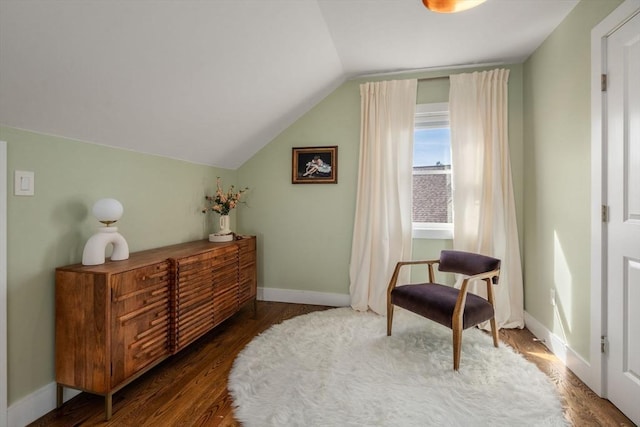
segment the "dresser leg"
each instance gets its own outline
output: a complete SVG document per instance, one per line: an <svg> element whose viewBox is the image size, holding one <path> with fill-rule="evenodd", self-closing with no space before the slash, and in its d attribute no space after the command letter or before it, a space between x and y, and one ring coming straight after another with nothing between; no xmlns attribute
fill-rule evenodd
<svg viewBox="0 0 640 427"><path fill-rule="evenodd" d="M105 421L111 420L110 419L112 415L112 393L108 393L105 397Z"/></svg>
<svg viewBox="0 0 640 427"><path fill-rule="evenodd" d="M62 406L63 402L63 386L59 384L56 384L56 407L59 408Z"/></svg>
<svg viewBox="0 0 640 427"><path fill-rule="evenodd" d="M257 317L257 296L253 301L253 319L256 319Z"/></svg>

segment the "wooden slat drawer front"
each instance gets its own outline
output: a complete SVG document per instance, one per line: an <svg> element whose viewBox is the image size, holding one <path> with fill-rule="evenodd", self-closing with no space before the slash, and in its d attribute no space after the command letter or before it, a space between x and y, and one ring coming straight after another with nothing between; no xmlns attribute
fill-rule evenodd
<svg viewBox="0 0 640 427"><path fill-rule="evenodd" d="M185 272L182 268L182 263L178 263L178 280L176 292L176 314L179 320L182 315L188 311L196 308L212 298L213 292L213 274L211 266L211 257L205 258L199 256L197 261L188 265L195 267L194 269L189 269Z"/></svg>
<svg viewBox="0 0 640 427"><path fill-rule="evenodd" d="M112 384L113 388L121 382L143 368L166 357L170 354L170 346L168 330L169 321L168 317L162 322L157 324L155 328L138 333L136 329L132 327L127 328L122 334L124 339L121 346L116 341L114 346Z"/></svg>
<svg viewBox="0 0 640 427"><path fill-rule="evenodd" d="M241 254L241 259L239 269L239 304L242 304L255 297L257 292L257 278L256 255L255 250L250 252ZM251 239L254 249L255 247L255 239Z"/></svg>
<svg viewBox="0 0 640 427"><path fill-rule="evenodd" d="M255 278L256 271L256 267L255 262L254 263L243 266L239 269L239 282L242 283L244 282Z"/></svg>
<svg viewBox="0 0 640 427"><path fill-rule="evenodd" d="M253 267L256 264L255 253L253 253L253 256L248 256L242 257L239 261L239 267L241 271L245 269Z"/></svg>
<svg viewBox="0 0 640 427"><path fill-rule="evenodd" d="M240 283L238 292L239 298L239 304L242 304L247 301L255 297L257 289L257 283L255 278Z"/></svg>
<svg viewBox="0 0 640 427"><path fill-rule="evenodd" d="M178 299L176 303L177 315L178 317L182 316L186 313L191 310L196 310L200 306L209 302L213 299L214 291L212 288L209 288L205 291L200 291L200 292L191 294L186 297Z"/></svg>
<svg viewBox="0 0 640 427"><path fill-rule="evenodd" d="M178 338L176 342L176 348L174 352L178 352L211 330L215 325L213 322L213 318L208 323L200 325L198 329L193 329L185 333Z"/></svg>
<svg viewBox="0 0 640 427"><path fill-rule="evenodd" d="M132 270L113 275L112 280L112 297L113 301L117 301L135 296L140 293L144 293L146 288L157 286L163 284L169 283L169 262L166 261L145 267Z"/></svg>
<svg viewBox="0 0 640 427"><path fill-rule="evenodd" d="M185 281L182 277L179 278L176 291L178 296L182 296L195 291L204 287L211 287L213 282L213 274L211 270L210 270L203 274L196 277L192 277Z"/></svg>
<svg viewBox="0 0 640 427"><path fill-rule="evenodd" d="M257 288L257 279L256 260L257 256L256 247L256 238L250 238L239 241L243 244L239 248L240 252L239 261L239 304L243 304L256 296Z"/></svg>
<svg viewBox="0 0 640 427"><path fill-rule="evenodd" d="M214 326L213 305L213 301L207 307L201 307L201 312L195 312L181 320L178 327L178 331L176 335L176 345L177 351L195 340L210 330Z"/></svg>
<svg viewBox="0 0 640 427"><path fill-rule="evenodd" d="M227 265L236 264L237 266L238 258L238 248L235 246L229 246L227 247L219 248L213 251L213 256L211 260L213 269L218 269L223 267Z"/></svg>
<svg viewBox="0 0 640 427"><path fill-rule="evenodd" d="M235 271L237 272L238 267L238 263L237 256L236 258L226 263L217 265L218 266L213 266L212 271L214 276L217 276L221 274L225 274L225 272L231 271Z"/></svg>
<svg viewBox="0 0 640 427"><path fill-rule="evenodd" d="M182 318L178 326L178 331L176 335L176 345L180 347L196 339L200 336L208 331L214 324L213 307L213 302L210 302L207 306L203 306L198 310L189 313Z"/></svg>
<svg viewBox="0 0 640 427"><path fill-rule="evenodd" d="M177 314L178 314L176 322L178 327L178 332L182 328L188 327L190 323L194 322L198 322L200 318L212 317L213 303L213 298L210 298L197 305L193 305L187 308L180 309Z"/></svg>
<svg viewBox="0 0 640 427"><path fill-rule="evenodd" d="M238 248L234 246L230 246L226 247L218 247L206 252L191 256L180 258L176 260L178 267L181 272L186 272L192 270L198 270L209 264L217 264L226 259L229 258L237 257Z"/></svg>
<svg viewBox="0 0 640 427"><path fill-rule="evenodd" d="M114 316L115 320L120 321L123 325L132 320L147 313L154 313L163 312L170 309L170 297L169 286L168 283L152 288L146 288L147 292L135 294L135 296L118 301L113 304Z"/></svg>
<svg viewBox="0 0 640 427"><path fill-rule="evenodd" d="M250 261L254 261L256 256L256 252L255 245L252 246L248 246L244 248L240 248L239 251L239 257L241 265L244 262Z"/></svg>
<svg viewBox="0 0 640 427"><path fill-rule="evenodd" d="M140 302L135 298L129 298L114 304L113 309L114 314L112 332L113 345L112 350L113 369L112 378L112 387L116 386L121 382L146 366L163 358L170 354L170 308L168 286L164 294L159 294L155 298L136 308L132 308Z"/></svg>
<svg viewBox="0 0 640 427"><path fill-rule="evenodd" d="M189 292L193 289L199 288L203 286L211 286L213 273L210 267L206 267L203 271L197 274L186 275L182 275L182 271L178 273L177 290L178 294L185 292Z"/></svg>
<svg viewBox="0 0 640 427"><path fill-rule="evenodd" d="M179 260L177 278L175 322L175 351L178 351L194 341L213 327L213 284L214 276L213 267L216 249L197 256Z"/></svg>
<svg viewBox="0 0 640 427"><path fill-rule="evenodd" d="M227 288L231 286L237 286L238 282L238 272L237 268L228 268L223 270L215 272L213 279L213 285L214 289L223 288Z"/></svg>
<svg viewBox="0 0 640 427"><path fill-rule="evenodd" d="M247 238L236 241L238 248L240 252L256 251L256 239L254 238Z"/></svg>
<svg viewBox="0 0 640 427"><path fill-rule="evenodd" d="M199 268L199 263L208 262L214 257L215 250L212 250L201 253L177 259L177 262L180 268L186 270L195 269Z"/></svg>
<svg viewBox="0 0 640 427"><path fill-rule="evenodd" d="M211 270L211 260L202 260L197 263L191 264L186 267L179 263L177 265L178 280L181 282L187 282L191 280L195 280L207 272Z"/></svg>
<svg viewBox="0 0 640 427"><path fill-rule="evenodd" d="M220 323L238 311L238 288L236 287L226 290L225 292L217 293L214 297L214 320L215 325Z"/></svg>

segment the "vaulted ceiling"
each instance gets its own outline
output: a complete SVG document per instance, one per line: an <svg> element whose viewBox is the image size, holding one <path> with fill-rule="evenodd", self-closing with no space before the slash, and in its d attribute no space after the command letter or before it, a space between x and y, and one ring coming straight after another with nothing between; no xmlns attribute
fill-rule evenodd
<svg viewBox="0 0 640 427"><path fill-rule="evenodd" d="M226 168L236 169L325 96L349 78L366 74L490 63L520 63L530 55L577 4L579 0L489 0L478 8L457 14L437 14L426 10L419 0L0 0L0 124L8 126Z"/></svg>

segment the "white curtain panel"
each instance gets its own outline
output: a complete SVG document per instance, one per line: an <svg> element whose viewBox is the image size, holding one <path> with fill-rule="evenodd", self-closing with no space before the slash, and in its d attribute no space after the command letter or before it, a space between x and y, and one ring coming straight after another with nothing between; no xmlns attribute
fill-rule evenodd
<svg viewBox="0 0 640 427"><path fill-rule="evenodd" d="M499 328L524 328L523 290L522 275L509 154L508 139L508 82L509 70L497 69L489 71L450 75L450 96L449 100L454 194L453 199L454 221L454 249L485 254L501 259L501 272L499 284L493 288L495 297L496 319ZM486 297L486 286L482 281L473 285L470 291Z"/></svg>
<svg viewBox="0 0 640 427"><path fill-rule="evenodd" d="M350 267L350 287L351 305L355 310L364 311L370 309L379 314L386 314L386 290L397 261L410 259L412 240L412 173L414 120L416 101L417 79L363 83L360 87L361 99L361 128L358 185Z"/></svg>

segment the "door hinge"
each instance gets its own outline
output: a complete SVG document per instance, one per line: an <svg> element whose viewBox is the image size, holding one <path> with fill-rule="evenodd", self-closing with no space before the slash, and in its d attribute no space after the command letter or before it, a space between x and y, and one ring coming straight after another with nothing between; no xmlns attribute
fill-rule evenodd
<svg viewBox="0 0 640 427"><path fill-rule="evenodd" d="M601 205L601 219L603 223L605 223L609 222L609 209L608 205Z"/></svg>
<svg viewBox="0 0 640 427"><path fill-rule="evenodd" d="M602 92L606 92L607 90L607 74L601 74L601 90Z"/></svg>
<svg viewBox="0 0 640 427"><path fill-rule="evenodd" d="M603 335L602 337L601 335L601 353L606 354L608 350L608 342L607 337Z"/></svg>

